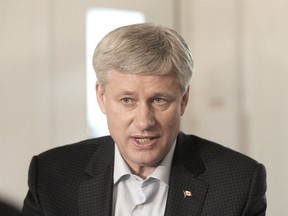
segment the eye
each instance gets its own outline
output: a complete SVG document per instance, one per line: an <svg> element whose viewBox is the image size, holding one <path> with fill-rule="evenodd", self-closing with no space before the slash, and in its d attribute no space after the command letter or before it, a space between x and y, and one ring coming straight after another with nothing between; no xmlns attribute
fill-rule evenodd
<svg viewBox="0 0 288 216"><path fill-rule="evenodd" d="M162 98L155 98L153 102L158 105L163 105L167 104L168 101Z"/></svg>
<svg viewBox="0 0 288 216"><path fill-rule="evenodd" d="M126 105L130 105L134 103L132 102L134 102L132 98L124 97L126 98L123 98L120 100L122 104Z"/></svg>

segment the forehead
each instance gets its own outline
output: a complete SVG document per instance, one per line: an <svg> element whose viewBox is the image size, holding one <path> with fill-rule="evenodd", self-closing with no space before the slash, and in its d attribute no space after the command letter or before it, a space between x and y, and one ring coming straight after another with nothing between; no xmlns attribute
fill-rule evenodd
<svg viewBox="0 0 288 216"><path fill-rule="evenodd" d="M152 74L146 75L129 73L125 73L119 72L115 70L111 70L110 72L109 70L109 77L107 83L104 85L110 88L117 89L136 89L142 90L140 89L160 90L162 89L167 91L168 89L174 91L179 88L179 87L177 83L177 78L175 73L171 73L164 75L150 75Z"/></svg>

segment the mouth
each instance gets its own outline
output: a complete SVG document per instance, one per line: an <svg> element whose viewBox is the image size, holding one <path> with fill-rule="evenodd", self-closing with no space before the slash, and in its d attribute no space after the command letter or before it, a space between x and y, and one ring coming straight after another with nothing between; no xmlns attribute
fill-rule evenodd
<svg viewBox="0 0 288 216"><path fill-rule="evenodd" d="M135 138L137 142L142 143L148 142L149 141L153 139L154 138Z"/></svg>
<svg viewBox="0 0 288 216"><path fill-rule="evenodd" d="M139 148L150 148L154 146L156 142L159 137L157 136L148 136L150 137L146 136L148 137L144 136L146 137L138 136L134 136L133 138L135 146Z"/></svg>

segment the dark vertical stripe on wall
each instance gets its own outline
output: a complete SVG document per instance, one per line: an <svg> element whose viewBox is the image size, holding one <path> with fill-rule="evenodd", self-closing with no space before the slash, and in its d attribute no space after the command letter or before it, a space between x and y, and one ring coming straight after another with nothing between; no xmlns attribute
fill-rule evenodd
<svg viewBox="0 0 288 216"><path fill-rule="evenodd" d="M247 155L249 152L249 133L250 129L249 120L249 113L247 113L245 102L246 94L245 73L245 69L244 48L245 50L244 26L245 20L243 6L244 8L243 1L235 1L236 21L237 28L236 29L236 40L235 40L237 48L236 58L237 58L236 64L237 72L236 70L237 76L237 80L235 80L235 84L237 84L237 103L238 111L237 109L238 127L238 142L239 150Z"/></svg>
<svg viewBox="0 0 288 216"><path fill-rule="evenodd" d="M56 57L55 49L56 39L55 26L56 22L55 5L55 0L46 0L47 8L47 14L48 36L48 60L49 80L46 81L49 82L49 109L50 113L49 126L49 139L50 147L54 147L56 142L57 127L55 127L57 121L56 120L57 113L56 108L55 102L56 94L56 80L57 78L55 72L55 55Z"/></svg>
<svg viewBox="0 0 288 216"><path fill-rule="evenodd" d="M174 15L173 24L172 28L181 34L181 0L173 0L173 11Z"/></svg>

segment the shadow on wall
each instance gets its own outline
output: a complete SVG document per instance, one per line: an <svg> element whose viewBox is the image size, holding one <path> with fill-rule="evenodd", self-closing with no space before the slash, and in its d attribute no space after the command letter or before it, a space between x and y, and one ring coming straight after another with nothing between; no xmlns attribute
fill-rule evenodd
<svg viewBox="0 0 288 216"><path fill-rule="evenodd" d="M0 200L0 216L20 216L20 210L11 204L8 203L2 200Z"/></svg>

